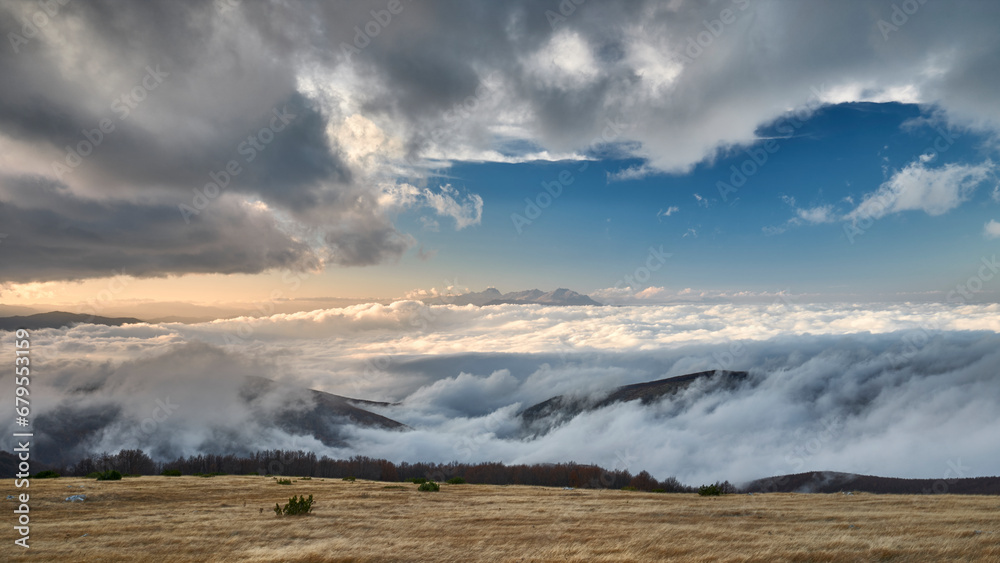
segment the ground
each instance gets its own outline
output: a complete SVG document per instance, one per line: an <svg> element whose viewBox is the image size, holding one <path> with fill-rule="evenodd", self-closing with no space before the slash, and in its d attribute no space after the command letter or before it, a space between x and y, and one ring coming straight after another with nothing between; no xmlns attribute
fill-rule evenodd
<svg viewBox="0 0 1000 563"><path fill-rule="evenodd" d="M1000 497L931 495L926 496L769 494L703 497L693 494L663 494L610 490L572 490L518 486L442 485L440 492L418 492L413 484L293 478L293 485L280 485L264 476L135 477L106 483L80 477L30 481L30 550L13 545L14 501L4 499L3 552L9 561L306 562L475 561L505 562L722 561L1000 561ZM315 495L312 515L275 517L273 506L295 494ZM2 482L2 498L25 491L8 479ZM85 502L65 502L70 494L86 494Z"/></svg>

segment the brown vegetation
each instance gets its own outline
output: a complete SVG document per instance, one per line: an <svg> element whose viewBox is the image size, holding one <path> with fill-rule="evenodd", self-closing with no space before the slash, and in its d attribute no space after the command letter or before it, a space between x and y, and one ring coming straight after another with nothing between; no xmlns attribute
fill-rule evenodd
<svg viewBox="0 0 1000 563"><path fill-rule="evenodd" d="M1000 501L997 497L940 495L915 496L762 494L703 497L696 495L484 485L441 485L441 492L427 495L408 483L392 489L382 482L329 479L295 480L292 486L278 486L273 478L254 476L209 477L137 477L108 483L70 477L31 482L31 552L12 545L14 533L10 524L3 527L4 552L13 561L296 561L300 562L395 561L601 561L855 561L1000 560ZM310 516L277 518L272 508L293 494L314 494L315 502ZM10 480L3 480L3 497L19 492ZM63 502L66 496L79 493L88 495L83 503ZM12 501L7 500L5 513L12 516Z"/></svg>

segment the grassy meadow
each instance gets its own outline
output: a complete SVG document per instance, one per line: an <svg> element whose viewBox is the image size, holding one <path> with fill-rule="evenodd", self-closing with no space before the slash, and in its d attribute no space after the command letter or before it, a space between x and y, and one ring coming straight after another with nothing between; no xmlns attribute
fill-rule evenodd
<svg viewBox="0 0 1000 563"><path fill-rule="evenodd" d="M178 477L144 477L102 482L80 478L31 480L31 549L14 546L14 500L5 500L4 553L8 561L307 562L482 561L499 562L738 561L1000 561L1000 498L988 496L932 496L771 494L700 497L695 494L662 494L612 490L569 490L540 487L442 484L440 492L418 492L416 484L293 478L292 485L280 485L271 477L252 476ZM310 516L275 516L274 503L284 504L292 494L315 495ZM9 478L2 481L2 498L21 492ZM86 494L86 502L64 502L70 494Z"/></svg>

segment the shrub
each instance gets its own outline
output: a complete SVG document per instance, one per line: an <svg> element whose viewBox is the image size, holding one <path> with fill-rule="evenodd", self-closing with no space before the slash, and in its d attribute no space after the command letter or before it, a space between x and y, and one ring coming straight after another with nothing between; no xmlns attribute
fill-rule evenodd
<svg viewBox="0 0 1000 563"><path fill-rule="evenodd" d="M653 493L664 493L666 492L665 489L659 488L655 488L650 491Z"/></svg>
<svg viewBox="0 0 1000 563"><path fill-rule="evenodd" d="M418 486L418 491L429 492L436 492L440 490L439 484L429 481L425 481Z"/></svg>
<svg viewBox="0 0 1000 563"><path fill-rule="evenodd" d="M46 470L38 472L34 475L33 479L39 479L58 478L60 477L59 473L51 470Z"/></svg>
<svg viewBox="0 0 1000 563"><path fill-rule="evenodd" d="M299 480L311 480L313 479L309 476L304 476L306 477L300 477Z"/></svg>
<svg viewBox="0 0 1000 563"><path fill-rule="evenodd" d="M293 482L289 479L278 479L276 484L283 485L291 485L292 483Z"/></svg>
<svg viewBox="0 0 1000 563"><path fill-rule="evenodd" d="M99 472L91 472L86 475L86 478L92 479L96 479L100 477L101 473Z"/></svg>
<svg viewBox="0 0 1000 563"><path fill-rule="evenodd" d="M162 476L181 476L181 471L178 469L164 469L161 473Z"/></svg>
<svg viewBox="0 0 1000 563"><path fill-rule="evenodd" d="M722 492L721 488L717 485L713 484L714 485L704 485L699 488L698 494L702 496L721 496Z"/></svg>
<svg viewBox="0 0 1000 563"><path fill-rule="evenodd" d="M118 480L122 480L122 474L115 470L110 470L99 474L96 478L99 481Z"/></svg>
<svg viewBox="0 0 1000 563"><path fill-rule="evenodd" d="M412 478L408 478L404 480L415 484L422 484L428 481L424 478L410 477Z"/></svg>
<svg viewBox="0 0 1000 563"><path fill-rule="evenodd" d="M143 476L140 474L123 474L122 476L125 478L137 478Z"/></svg>
<svg viewBox="0 0 1000 563"><path fill-rule="evenodd" d="M446 482L453 485L466 484L466 480L464 478L460 477L454 477L452 478L447 480Z"/></svg>
<svg viewBox="0 0 1000 563"><path fill-rule="evenodd" d="M342 478L343 481L348 481L353 482L357 479L355 477L351 476L347 476Z"/></svg>
<svg viewBox="0 0 1000 563"><path fill-rule="evenodd" d="M279 516L283 515L304 515L310 513L313 500L313 495L310 494L308 498L304 496L299 497L295 496L291 497L282 509L277 502L274 508L275 513Z"/></svg>

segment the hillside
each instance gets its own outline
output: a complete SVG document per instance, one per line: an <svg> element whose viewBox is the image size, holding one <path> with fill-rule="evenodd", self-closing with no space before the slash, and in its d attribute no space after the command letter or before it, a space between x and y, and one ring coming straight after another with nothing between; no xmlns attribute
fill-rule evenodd
<svg viewBox="0 0 1000 563"><path fill-rule="evenodd" d="M605 394L596 394L581 396L559 395L525 409L520 414L525 426L543 433L555 425L571 419L582 412L599 409L615 403L639 400L643 404L648 404L656 401L667 395L676 393L686 388L697 380L717 377L721 385L733 385L746 379L749 374L739 371L716 371L712 370L647 382L628 385L612 389Z"/></svg>
<svg viewBox="0 0 1000 563"><path fill-rule="evenodd" d="M424 301L431 304L440 304L445 303L461 306L468 305L485 306L507 304L537 304L553 306L601 306L601 304L587 296L568 289L562 288L547 292L536 289L503 293L495 288L491 287L481 292L473 292L445 298L439 297L425 299Z"/></svg>
<svg viewBox="0 0 1000 563"><path fill-rule="evenodd" d="M82 314L55 311L24 316L18 316L0 317L0 331L13 331L19 329L35 330L51 328L61 328L81 323L114 326L119 326L127 324L136 324L145 322L136 318L126 317L113 318Z"/></svg>
<svg viewBox="0 0 1000 563"><path fill-rule="evenodd" d="M758 480L745 484L741 489L746 492L786 492L809 493L831 493L857 491L880 494L959 494L1000 495L1000 477L987 477L943 479L915 479L882 477L847 473L814 471L805 473L777 476Z"/></svg>
<svg viewBox="0 0 1000 563"><path fill-rule="evenodd" d="M369 406L389 406L389 403L353 399L325 392L309 389L308 392L314 404L311 409L300 408L299 403L290 403L276 411L268 413L261 411L261 417L268 417L278 427L293 435L305 434L313 436L328 446L342 446L346 444L341 434L342 426L346 424L365 427L388 429L409 429L406 425L366 410L356 405L363 404ZM290 389L289 385L281 385L269 379L254 376L248 378L240 394L242 400L253 408L264 402L277 391Z"/></svg>
<svg viewBox="0 0 1000 563"><path fill-rule="evenodd" d="M239 403L250 411L256 424L264 431L273 428L294 435L311 436L330 448L346 446L344 432L348 426L355 426L396 430L408 429L404 424L366 410L363 406L387 406L388 403L357 400L320 391L282 384L260 377L248 376L230 400ZM136 422L125 415L121 406L109 401L101 401L101 384L78 390L72 400L66 400L54 412L39 415L36 420L39 460L52 465L75 462L92 443L107 433L116 435L136 427ZM249 444L228 444L224 437L210 443L200 445L209 452L221 449L244 451L252 449ZM160 455L170 455L169 450L161 451L153 445L155 451L160 451ZM152 436L145 441L154 441Z"/></svg>

